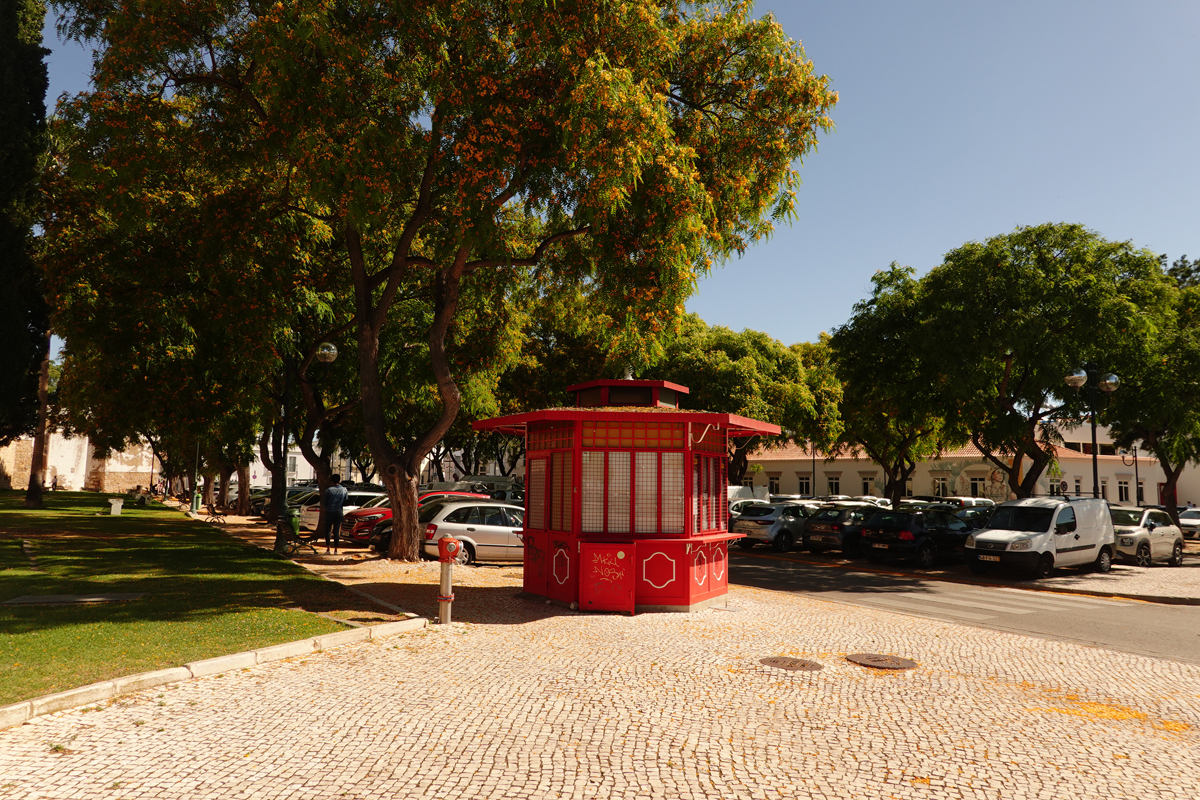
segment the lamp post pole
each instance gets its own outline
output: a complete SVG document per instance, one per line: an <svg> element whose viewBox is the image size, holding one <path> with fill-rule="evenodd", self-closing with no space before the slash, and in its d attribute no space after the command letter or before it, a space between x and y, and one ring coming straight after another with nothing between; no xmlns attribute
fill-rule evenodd
<svg viewBox="0 0 1200 800"><path fill-rule="evenodd" d="M1098 470L1097 421L1099 407L1097 389L1109 396L1119 388L1121 380L1113 373L1103 373L1102 368L1090 363L1064 376L1064 384L1077 391L1085 385L1088 385L1088 403L1091 414L1091 446L1093 481L1093 498L1100 498Z"/></svg>
<svg viewBox="0 0 1200 800"><path fill-rule="evenodd" d="M200 473L199 475L200 455L200 444L197 440L195 466L193 477L193 493L191 507L191 512L198 512L200 506L199 485Z"/></svg>

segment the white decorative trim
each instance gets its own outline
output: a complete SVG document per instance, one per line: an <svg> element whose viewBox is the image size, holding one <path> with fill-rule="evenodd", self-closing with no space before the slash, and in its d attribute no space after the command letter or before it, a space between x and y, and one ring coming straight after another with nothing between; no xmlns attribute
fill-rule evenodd
<svg viewBox="0 0 1200 800"><path fill-rule="evenodd" d="M676 565L674 559L667 555L661 551L656 551L643 560L643 580L655 589L662 589L669 585L675 581L675 569ZM653 559L660 556L668 560L671 565L671 577L666 581L660 585L649 580L646 574L646 565Z"/></svg>
<svg viewBox="0 0 1200 800"><path fill-rule="evenodd" d="M706 581L708 573L708 559L703 549L698 549L693 564L694 568L698 569L702 568L701 572L697 577L697 585L702 586Z"/></svg>
<svg viewBox="0 0 1200 800"><path fill-rule="evenodd" d="M569 552L565 549L558 549L553 559L552 574L559 585L565 584L569 578L570 564ZM559 576L559 563L560 555L565 563L565 575L562 577Z"/></svg>
<svg viewBox="0 0 1200 800"><path fill-rule="evenodd" d="M714 578L718 581L722 580L725 570L725 565L727 561L727 557L722 549L720 544L716 544L714 547L713 559L712 560L714 571ZM718 563L722 564L720 572L716 572L716 568Z"/></svg>

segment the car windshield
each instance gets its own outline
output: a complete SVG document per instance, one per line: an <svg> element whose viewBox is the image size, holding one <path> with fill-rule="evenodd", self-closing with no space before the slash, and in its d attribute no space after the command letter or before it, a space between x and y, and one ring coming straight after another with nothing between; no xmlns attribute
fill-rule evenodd
<svg viewBox="0 0 1200 800"><path fill-rule="evenodd" d="M747 517L764 517L773 515L778 511L777 507L769 505L761 505L757 504L744 507L740 512L740 516Z"/></svg>
<svg viewBox="0 0 1200 800"><path fill-rule="evenodd" d="M445 505L444 503L438 503L434 502L421 507L418 517L419 523L429 523Z"/></svg>
<svg viewBox="0 0 1200 800"><path fill-rule="evenodd" d="M988 527L992 529L1032 532L1043 532L1049 529L1050 522L1055 510L1051 508L1023 506L999 506L995 511L989 523Z"/></svg>
<svg viewBox="0 0 1200 800"><path fill-rule="evenodd" d="M1111 516L1113 524L1119 526L1138 526L1141 520L1142 512L1133 510L1121 509L1111 509Z"/></svg>
<svg viewBox="0 0 1200 800"><path fill-rule="evenodd" d="M1180 514L1180 519L1200 519L1200 509L1194 509L1185 511Z"/></svg>
<svg viewBox="0 0 1200 800"><path fill-rule="evenodd" d="M835 508L821 510L813 516L813 519L817 521L833 521L837 519L841 513L842 510Z"/></svg>
<svg viewBox="0 0 1200 800"><path fill-rule="evenodd" d="M390 498L385 495L363 504L362 508L390 507Z"/></svg>

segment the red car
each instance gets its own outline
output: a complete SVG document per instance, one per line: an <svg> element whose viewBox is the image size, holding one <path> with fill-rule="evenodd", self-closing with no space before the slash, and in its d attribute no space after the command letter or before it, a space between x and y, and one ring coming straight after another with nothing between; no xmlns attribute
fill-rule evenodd
<svg viewBox="0 0 1200 800"><path fill-rule="evenodd" d="M392 514L389 498L385 496L370 507L363 507L347 513L342 520L341 537L343 541L368 544L371 533L378 524L391 520ZM423 506L429 502L451 498L464 500L477 498L490 499L490 495L477 493L450 491L430 491L418 495L418 507Z"/></svg>

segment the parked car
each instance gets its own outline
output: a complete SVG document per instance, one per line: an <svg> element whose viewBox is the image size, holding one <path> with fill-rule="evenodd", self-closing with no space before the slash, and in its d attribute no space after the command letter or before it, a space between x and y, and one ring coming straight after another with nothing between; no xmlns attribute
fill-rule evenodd
<svg viewBox="0 0 1200 800"><path fill-rule="evenodd" d="M971 529L978 530L985 527L993 512L995 506L978 506L959 509L958 511L954 512L957 517L965 521Z"/></svg>
<svg viewBox="0 0 1200 800"><path fill-rule="evenodd" d="M1191 539L1195 538L1200 531L1200 507L1193 509L1187 509L1179 514L1179 524L1182 532L1185 538Z"/></svg>
<svg viewBox="0 0 1200 800"><path fill-rule="evenodd" d="M417 520L423 527L422 554L429 557L437 557L436 540L445 536L459 538L464 544L457 563L469 564L477 560L496 561L523 561L523 544L518 533L523 525L523 508L494 502L486 497L476 501L435 501L421 507ZM381 554L386 553L390 545L393 529L392 520L379 524L370 536L371 547ZM461 511L448 519L452 511Z"/></svg>
<svg viewBox="0 0 1200 800"><path fill-rule="evenodd" d="M851 498L855 501L869 503L878 506L887 507L891 507L892 504L890 499L878 497L870 495L864 495Z"/></svg>
<svg viewBox="0 0 1200 800"><path fill-rule="evenodd" d="M969 535L964 550L972 572L983 573L993 566L1012 565L1035 577L1049 577L1055 567L1084 566L1102 573L1110 572L1115 546L1114 526L1107 502L1096 498L1066 497L1012 499L997 506L986 528Z"/></svg>
<svg viewBox="0 0 1200 800"><path fill-rule="evenodd" d="M752 498L740 498L729 501L729 525L731 526L740 514L741 508L761 502Z"/></svg>
<svg viewBox="0 0 1200 800"><path fill-rule="evenodd" d="M1115 555L1121 561L1149 568L1156 559L1177 567L1183 565L1184 538L1179 528L1172 523L1166 512L1161 510L1130 507L1110 507L1110 513L1116 538Z"/></svg>
<svg viewBox="0 0 1200 800"><path fill-rule="evenodd" d="M863 504L856 505L842 504L822 507L804 521L803 538L803 549L817 554L831 549L840 550L846 557L855 558L861 555L860 540L862 523L880 508L876 504Z"/></svg>
<svg viewBox="0 0 1200 800"><path fill-rule="evenodd" d="M943 504L953 506L957 508L983 506L992 507L996 505L994 501L988 498L959 496L944 496L918 495L910 498L914 500L937 504Z"/></svg>
<svg viewBox="0 0 1200 800"><path fill-rule="evenodd" d="M931 508L900 509L892 510L876 510L862 525L860 546L869 559L876 561L891 559L908 559L921 569L933 568L940 558L961 556L971 531L965 522L947 511Z"/></svg>
<svg viewBox="0 0 1200 800"><path fill-rule="evenodd" d="M389 499L385 496L383 500L345 515L342 527L342 537L348 540L361 543L369 543L376 532L386 526L389 538L392 518L392 510ZM418 494L418 508L431 502L476 499L492 499L489 495L480 493L437 491L426 491Z"/></svg>
<svg viewBox="0 0 1200 800"><path fill-rule="evenodd" d="M309 530L316 530L319 521L321 508L321 498L319 492L314 492L313 497L309 498L301 508L301 526ZM370 491L350 490L343 504L343 514L353 511L374 500L386 496L375 490Z"/></svg>
<svg viewBox="0 0 1200 800"><path fill-rule="evenodd" d="M263 493L257 496L252 496L251 505L251 513L255 515L261 515L265 514L272 501L272 494L271 490L268 486ZM307 486L290 486L285 488L285 496L289 505L294 505L296 499L312 493L311 487Z"/></svg>
<svg viewBox="0 0 1200 800"><path fill-rule="evenodd" d="M816 506L789 503L775 504L755 503L743 507L738 517L731 527L731 532L745 534L745 538L738 539L738 546L744 549L750 549L760 543L769 544L778 552L785 552L791 549L794 544L802 539L805 518L815 512Z"/></svg>
<svg viewBox="0 0 1200 800"><path fill-rule="evenodd" d="M357 543L368 544L372 529L382 520L391 518L390 498L386 495L382 495L366 503L357 509L344 513L340 536L342 540L348 543Z"/></svg>
<svg viewBox="0 0 1200 800"><path fill-rule="evenodd" d="M524 546L520 533L523 527L524 507L506 504L469 502L435 503L424 507L419 517L424 526L423 554L430 557L438 557L437 539L451 536L461 541L463 545L456 563L469 564L479 561L523 561Z"/></svg>
<svg viewBox="0 0 1200 800"><path fill-rule="evenodd" d="M490 499L512 505L524 506L525 494L523 489L517 488L515 489L499 489L491 492Z"/></svg>

